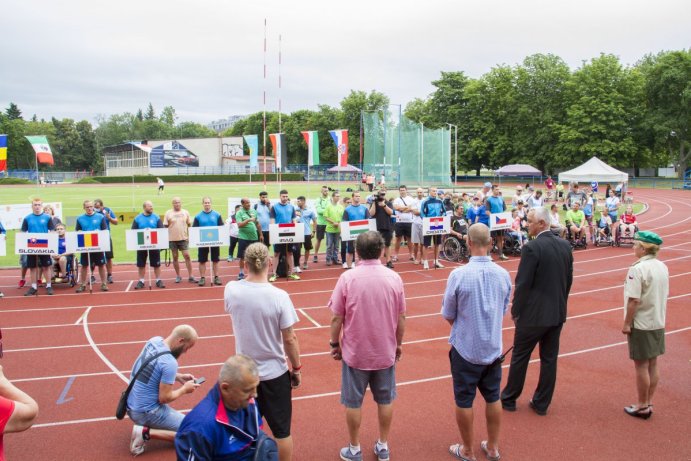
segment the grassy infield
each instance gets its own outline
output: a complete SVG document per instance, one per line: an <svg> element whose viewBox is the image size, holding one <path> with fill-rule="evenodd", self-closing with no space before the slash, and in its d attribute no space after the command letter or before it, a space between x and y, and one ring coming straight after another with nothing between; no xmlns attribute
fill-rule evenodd
<svg viewBox="0 0 691 461"><path fill-rule="evenodd" d="M140 212L143 201L152 200L155 212L162 216L169 207L173 196L180 196L184 206L193 216L201 210L201 197L211 196L216 210L227 216L227 197L256 197L263 188L263 184L201 183L195 184L167 183L164 195L157 195L157 188L156 184L114 185L55 185L38 188L34 186L0 186L0 204L28 203L33 197L40 197L46 202L61 201L64 207L63 216L68 224L68 230L73 230L73 221L68 218L82 214L82 200L99 198L118 215L127 212ZM133 262L136 254L125 249L125 230L131 227L131 222L111 227L116 262ZM282 184L289 192L292 200L302 195L317 199L322 183L291 182ZM14 231L7 231L7 256L0 258L0 267L18 266L18 256L14 254ZM275 183L267 183L269 198L273 201L278 198L279 185ZM334 182L328 184L343 191L348 187L357 188L357 183L338 183ZM513 192L513 185L502 184L505 196L510 197ZM461 186L456 190L469 192L476 191L476 187ZM636 203L634 210L639 212L642 206ZM391 191L391 197L397 196L397 192Z"/></svg>

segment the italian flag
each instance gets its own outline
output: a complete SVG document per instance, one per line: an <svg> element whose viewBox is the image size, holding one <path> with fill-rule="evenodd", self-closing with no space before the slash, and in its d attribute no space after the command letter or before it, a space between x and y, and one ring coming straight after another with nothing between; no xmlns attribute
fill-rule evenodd
<svg viewBox="0 0 691 461"><path fill-rule="evenodd" d="M301 131L302 134L308 147L308 166L319 165L319 148L318 131Z"/></svg>
<svg viewBox="0 0 691 461"><path fill-rule="evenodd" d="M157 231L142 231L137 234L137 241L138 245L153 244L157 244L158 242Z"/></svg>
<svg viewBox="0 0 691 461"><path fill-rule="evenodd" d="M44 163L52 165L54 164L53 155L46 136L25 136L30 143L35 151L38 164L39 163Z"/></svg>
<svg viewBox="0 0 691 461"><path fill-rule="evenodd" d="M349 230L351 235L358 235L366 232L370 230L369 227L369 220L359 220L357 221L349 221Z"/></svg>

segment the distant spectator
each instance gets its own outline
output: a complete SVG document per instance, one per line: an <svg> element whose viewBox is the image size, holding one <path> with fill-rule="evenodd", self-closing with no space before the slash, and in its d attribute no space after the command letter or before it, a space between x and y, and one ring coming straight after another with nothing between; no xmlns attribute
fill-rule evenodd
<svg viewBox="0 0 691 461"><path fill-rule="evenodd" d="M157 177L158 189L158 195L160 195L164 193L164 189L165 185L163 179L159 177Z"/></svg>

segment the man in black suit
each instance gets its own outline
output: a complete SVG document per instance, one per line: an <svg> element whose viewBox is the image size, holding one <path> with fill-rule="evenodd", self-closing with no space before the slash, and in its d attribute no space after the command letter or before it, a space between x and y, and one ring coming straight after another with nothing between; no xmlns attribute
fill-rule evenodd
<svg viewBox="0 0 691 461"><path fill-rule="evenodd" d="M530 356L536 345L540 343L540 374L537 387L529 403L531 408L539 415L545 415L550 404L555 388L560 335L563 324L566 320L567 300L573 277L573 257L570 245L550 232L550 217L547 209L540 207L530 211L528 215L528 228L530 235L537 237L523 247L519 266L515 281L514 297L511 311L515 324L514 347L507 384L501 394L502 406L507 411L516 411L516 401L522 392Z"/></svg>

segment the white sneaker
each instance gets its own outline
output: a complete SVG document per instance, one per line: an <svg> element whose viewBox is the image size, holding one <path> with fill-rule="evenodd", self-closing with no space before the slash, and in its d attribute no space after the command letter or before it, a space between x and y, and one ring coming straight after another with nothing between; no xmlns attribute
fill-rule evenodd
<svg viewBox="0 0 691 461"><path fill-rule="evenodd" d="M343 270L344 269L348 269L349 268L347 263L345 261L342 265Z"/></svg>
<svg viewBox="0 0 691 461"><path fill-rule="evenodd" d="M423 269L425 270L429 270L428 260L427 262L427 260L423 260Z"/></svg>
<svg viewBox="0 0 691 461"><path fill-rule="evenodd" d="M435 260L435 265L434 263L435 268L444 268L444 264L443 266L438 260Z"/></svg>
<svg viewBox="0 0 691 461"><path fill-rule="evenodd" d="M131 455L136 456L142 454L144 451L146 442L143 437L143 426L139 425L134 425L132 430L130 447Z"/></svg>
<svg viewBox="0 0 691 461"><path fill-rule="evenodd" d="M296 266L295 266L293 271L295 272L293 273L301 273L302 271L299 266L300 265Z"/></svg>

